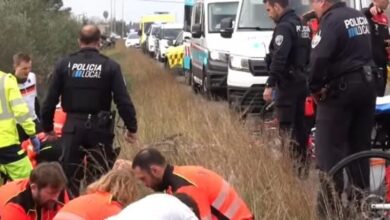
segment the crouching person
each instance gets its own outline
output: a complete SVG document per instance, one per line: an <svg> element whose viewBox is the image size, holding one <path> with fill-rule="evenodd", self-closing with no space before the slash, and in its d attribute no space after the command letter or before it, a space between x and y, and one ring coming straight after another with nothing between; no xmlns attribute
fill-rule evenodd
<svg viewBox="0 0 390 220"><path fill-rule="evenodd" d="M41 163L32 171L29 179L15 180L17 181L10 182L0 188L0 220L52 220L57 213L69 199L68 195L65 189L67 182L65 175L59 163L55 162L51 162L49 163Z"/></svg>
<svg viewBox="0 0 390 220"><path fill-rule="evenodd" d="M71 201L63 207L59 213L55 216L54 220L103 220L109 217L117 214L127 205L136 200L137 194L136 180L131 171L122 169L120 170L112 170L97 181L88 186L86 195L83 195Z"/></svg>

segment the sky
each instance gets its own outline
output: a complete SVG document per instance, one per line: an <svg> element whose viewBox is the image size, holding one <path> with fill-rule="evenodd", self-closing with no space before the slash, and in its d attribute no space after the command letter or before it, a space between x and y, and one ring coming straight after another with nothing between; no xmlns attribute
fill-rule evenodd
<svg viewBox="0 0 390 220"><path fill-rule="evenodd" d="M103 13L106 9L109 13L110 18L111 5L111 1L114 6L114 2L116 2L116 16L117 20L122 20L122 12L123 10L124 19L127 23L131 21L135 22L139 21L141 16L148 14L152 14L156 11L164 11L172 13L176 16L176 22L183 23L184 5L184 0L63 0L64 7L71 7L73 14L78 15L85 15L88 17L98 17L103 19ZM122 5L124 6L122 10Z"/></svg>

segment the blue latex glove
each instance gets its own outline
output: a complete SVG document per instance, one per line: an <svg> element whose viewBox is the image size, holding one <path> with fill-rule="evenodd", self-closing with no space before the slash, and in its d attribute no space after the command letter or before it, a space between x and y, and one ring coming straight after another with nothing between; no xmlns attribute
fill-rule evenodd
<svg viewBox="0 0 390 220"><path fill-rule="evenodd" d="M33 146L34 150L38 155L39 151L40 153L41 143L38 137L36 136L32 136L34 137L30 137L30 140Z"/></svg>

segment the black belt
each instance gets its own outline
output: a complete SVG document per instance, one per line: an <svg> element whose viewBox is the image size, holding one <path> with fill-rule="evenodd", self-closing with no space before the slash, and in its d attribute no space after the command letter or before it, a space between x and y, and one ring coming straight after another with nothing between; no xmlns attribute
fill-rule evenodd
<svg viewBox="0 0 390 220"><path fill-rule="evenodd" d="M97 114L80 113L67 113L67 117L74 119L86 120L89 119L97 119Z"/></svg>
<svg viewBox="0 0 390 220"><path fill-rule="evenodd" d="M362 74L364 74L363 70L359 71L358 71L354 73L348 74L344 76L342 76L339 78L348 82L361 82L365 80L363 80L364 75Z"/></svg>
<svg viewBox="0 0 390 220"><path fill-rule="evenodd" d="M371 70L369 71L373 72L374 71L373 68L372 68L368 66L363 66L353 70L339 74L336 74L336 76L329 79L330 84L331 83L335 81L340 81L344 80L350 82L360 82L364 81L365 73L365 68L371 68Z"/></svg>
<svg viewBox="0 0 390 220"><path fill-rule="evenodd" d="M72 119L73 119L85 121L85 124L86 128L91 128L93 124L94 125L98 126L100 128L110 128L112 131L114 128L114 122L115 112L102 111L97 114L79 113L70 113L66 116Z"/></svg>

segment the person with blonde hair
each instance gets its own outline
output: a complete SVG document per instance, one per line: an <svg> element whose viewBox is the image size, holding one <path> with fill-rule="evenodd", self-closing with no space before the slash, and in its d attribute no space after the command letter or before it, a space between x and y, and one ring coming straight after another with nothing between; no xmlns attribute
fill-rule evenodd
<svg viewBox="0 0 390 220"><path fill-rule="evenodd" d="M136 183L137 181L130 170L118 169L120 170L112 170L98 180L87 187L86 194L79 197L71 201L63 207L55 217L54 220L102 220L117 214L125 207L137 199L138 196Z"/></svg>

